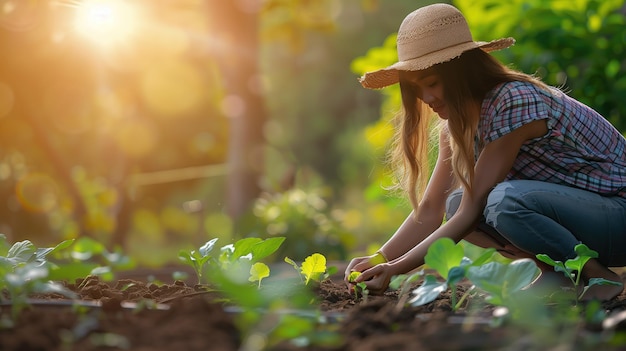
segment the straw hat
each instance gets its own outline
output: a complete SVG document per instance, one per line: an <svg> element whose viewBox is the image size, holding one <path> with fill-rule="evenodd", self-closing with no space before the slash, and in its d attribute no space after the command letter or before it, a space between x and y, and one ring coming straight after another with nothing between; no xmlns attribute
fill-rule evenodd
<svg viewBox="0 0 626 351"><path fill-rule="evenodd" d="M416 10L409 14L403 21L398 31L397 44L398 62L385 68L372 72L365 73L359 80L363 87L373 89L382 88L397 83L399 79L398 71L413 71L425 69L437 64L451 60L458 57L464 52L476 48L480 48L486 52L499 50L509 47L515 43L514 38L503 38L489 42L474 42L466 20L460 11L450 4L433 4Z"/></svg>

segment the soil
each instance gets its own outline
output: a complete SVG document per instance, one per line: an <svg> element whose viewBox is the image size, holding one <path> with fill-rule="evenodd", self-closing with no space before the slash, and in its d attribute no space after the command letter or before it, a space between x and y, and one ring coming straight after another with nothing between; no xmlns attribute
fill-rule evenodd
<svg viewBox="0 0 626 351"><path fill-rule="evenodd" d="M150 283L146 272L135 272L112 282L104 282L96 277L87 277L64 285L78 294L79 300L71 300L55 294L31 296L30 306L21 312L14 327L0 329L0 350L77 350L165 350L225 350L339 351L350 350L556 350L626 350L626 292L601 306L607 314L603 323L593 323L580 316L578 323L536 328L516 325L503 318L493 317L501 310L484 304L477 308L470 297L460 309L452 312L450 291L443 293L434 301L424 306L407 307L403 296L391 290L380 296L357 296L348 291L340 276L334 276L313 288L317 301L319 313L315 321L317 335L330 335L332 338L318 338L316 343L297 338L268 345L263 339L255 343L259 336L245 338L237 321L243 312L229 305L215 292L206 291L206 287L185 281L172 281L168 283ZM4 304L1 311L5 319L10 314L10 307ZM461 284L456 295L462 295L468 287Z"/></svg>

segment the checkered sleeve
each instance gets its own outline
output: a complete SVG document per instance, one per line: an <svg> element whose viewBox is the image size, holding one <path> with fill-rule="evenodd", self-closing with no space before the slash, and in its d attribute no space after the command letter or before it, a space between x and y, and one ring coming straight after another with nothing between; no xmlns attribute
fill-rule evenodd
<svg viewBox="0 0 626 351"><path fill-rule="evenodd" d="M490 122L483 134L483 139L485 144L493 141L503 136L524 125L536 120L548 119L549 115L549 107L546 102L536 90L540 89L530 84L504 84L498 87L491 104L487 112L490 116Z"/></svg>

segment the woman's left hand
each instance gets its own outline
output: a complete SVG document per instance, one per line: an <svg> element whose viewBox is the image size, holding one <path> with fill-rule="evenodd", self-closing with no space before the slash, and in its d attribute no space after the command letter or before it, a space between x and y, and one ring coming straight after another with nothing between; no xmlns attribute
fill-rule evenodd
<svg viewBox="0 0 626 351"><path fill-rule="evenodd" d="M355 283L364 282L369 292L374 295L382 295L387 289L392 277L397 273L395 273L392 265L388 263L382 263L368 269L364 271L356 278Z"/></svg>

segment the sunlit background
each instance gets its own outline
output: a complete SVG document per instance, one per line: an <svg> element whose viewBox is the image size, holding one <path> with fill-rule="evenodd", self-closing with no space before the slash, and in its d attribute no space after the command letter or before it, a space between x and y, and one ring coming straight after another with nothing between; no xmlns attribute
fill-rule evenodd
<svg viewBox="0 0 626 351"><path fill-rule="evenodd" d="M0 231L12 241L27 239L44 246L69 238L89 236L112 248L120 248L146 266L177 262L177 250L197 247L215 236L225 244L242 237L288 236L277 258L287 254L298 260L318 251L338 261L379 247L410 210L404 199L383 190L392 180L382 162L391 134L390 119L399 109L398 90L366 91L356 81L361 73L395 62L394 34L405 14L431 1L399 0L231 0L0 0ZM538 72L548 83L569 88L570 93L601 112L621 130L626 130L626 105L626 41L624 0L518 1L495 3L485 0L460 0L452 2L465 12L476 39L487 40L513 35L519 42L497 57L529 73Z"/></svg>

